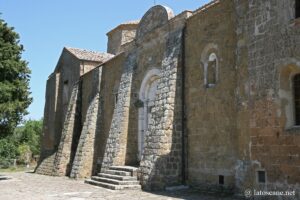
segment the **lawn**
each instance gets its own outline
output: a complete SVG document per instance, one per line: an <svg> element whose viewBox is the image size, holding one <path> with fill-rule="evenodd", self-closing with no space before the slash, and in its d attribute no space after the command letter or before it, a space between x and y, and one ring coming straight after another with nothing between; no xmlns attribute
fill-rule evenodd
<svg viewBox="0 0 300 200"><path fill-rule="evenodd" d="M4 168L0 168L0 173L4 173L7 172L5 173L9 172L10 173L15 172L30 171L34 170L35 168L35 166L26 167L25 165L21 165L21 166L14 167Z"/></svg>

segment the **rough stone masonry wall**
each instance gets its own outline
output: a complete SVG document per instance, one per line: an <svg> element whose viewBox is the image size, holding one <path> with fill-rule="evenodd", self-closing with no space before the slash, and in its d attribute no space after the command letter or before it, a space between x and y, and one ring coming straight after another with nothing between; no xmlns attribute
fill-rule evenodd
<svg viewBox="0 0 300 200"><path fill-rule="evenodd" d="M35 170L35 173L39 174L52 176L53 174L53 169L56 152L52 152L46 151L47 152L43 152L43 159L38 165Z"/></svg>
<svg viewBox="0 0 300 200"><path fill-rule="evenodd" d="M237 158L237 141L238 135L236 129L236 108L235 95L236 84L235 47L236 43L235 22L233 10L233 4L231 0L224 0L207 8L195 14L187 20L185 39L185 109L186 121L187 153L188 157L187 170L188 184L199 189L209 191L226 191L231 192L235 186L235 166ZM216 84L212 87L207 87L205 79L205 66L211 53L215 54L217 58L217 79ZM220 176L223 177L224 184L219 183Z"/></svg>
<svg viewBox="0 0 300 200"><path fill-rule="evenodd" d="M280 87L283 76L281 70L291 65L299 70L300 65L299 61L300 49L300 29L294 18L295 8L294 10L295 1L291 0L284 1L278 0L266 0L264 1L235 1L236 7L238 28L237 33L244 36L247 43L248 55L247 69L249 78L245 84L249 99L245 106L248 111L249 116L250 138L247 149L250 161L245 160L241 162L241 169L237 167L239 174L250 174L250 182L244 179L246 183L237 182L237 187L243 191L245 187L266 189L287 190L295 190L299 198L300 171L299 158L300 146L300 130L296 128L289 129L285 126L289 117L285 111L285 100L280 95ZM266 184L258 184L256 179L257 175L257 170L265 170L267 182ZM238 52L244 52L243 48L238 48ZM291 86L289 81L287 85Z"/></svg>
<svg viewBox="0 0 300 200"><path fill-rule="evenodd" d="M80 101L81 97L80 90L80 82L73 86L73 88L68 107L63 128L61 139L55 158L54 163L54 167L53 174L59 176L61 176L68 175L70 172L72 164L72 146L76 139L75 137L79 134L80 134Z"/></svg>
<svg viewBox="0 0 300 200"><path fill-rule="evenodd" d="M110 166L115 165L125 165L126 150L127 142L128 129L129 111L131 91L132 77L133 69L136 64L136 52L134 51L129 53L124 64L118 92L118 101L115 107L108 138L106 144L105 151L102 163L101 170L104 170Z"/></svg>
<svg viewBox="0 0 300 200"><path fill-rule="evenodd" d="M135 38L136 32L137 24L123 24L121 25L120 25L108 33L107 34L108 37L107 52L112 54L116 55L124 51L124 49L123 45L124 45L129 42L130 42Z"/></svg>
<svg viewBox="0 0 300 200"><path fill-rule="evenodd" d="M96 149L97 155L97 172L100 171L105 151L106 146L106 142L109 134L111 124L116 103L116 94L119 88L119 82L120 82L123 69L122 68L125 58L125 54L120 54L108 62L106 62L102 68L102 81L100 94L101 112L102 117L101 122L101 133L97 139L96 137L97 143Z"/></svg>
<svg viewBox="0 0 300 200"><path fill-rule="evenodd" d="M180 106L177 107L176 101L180 96L180 87L176 87L181 83L181 78L177 76L180 71L178 67L180 64L182 37L182 30L180 29L170 33L167 37L166 48L161 65L161 77L158 84L157 93L154 107L151 111L151 117L149 120L149 126L145 136L145 144L141 162L140 165L141 179L141 183L145 189L162 189L168 185L174 185L180 183L181 167L181 129L176 122L175 118L179 115L179 119L181 117Z"/></svg>
<svg viewBox="0 0 300 200"><path fill-rule="evenodd" d="M245 189L252 187L253 178L253 174L251 171L250 154L250 150L249 146L250 142L249 114L248 106L250 93L249 87L248 70L248 50L246 36L246 28L245 23L248 6L248 1L235 1L234 4L236 19L236 31L237 35L236 54L236 58L237 82L237 86L235 94L237 110L237 123L238 155L238 159L236 163L235 170L235 185L237 193L243 193Z"/></svg>
<svg viewBox="0 0 300 200"><path fill-rule="evenodd" d="M58 79L57 81L58 85L57 90L57 98L56 96L57 106L55 120L55 149L57 150L58 147L61 139L62 132L69 103L69 99L70 99L73 87L76 82L78 82L80 75L80 61L67 51L65 50L64 49L55 70L55 73L60 74ZM50 91L52 93L53 91L54 90ZM47 106L49 105L44 105Z"/></svg>
<svg viewBox="0 0 300 200"><path fill-rule="evenodd" d="M42 141L41 139L42 145L42 151L45 150L52 150L54 146L55 142L55 120L57 101L57 83L59 79L59 75L58 77L55 73L51 74L47 82L45 100L45 108L44 113L43 134Z"/></svg>
<svg viewBox="0 0 300 200"><path fill-rule="evenodd" d="M83 88L84 90L89 89L92 91L88 98L90 98L88 108L86 115L85 120L80 137L71 171L70 177L75 178L82 178L91 176L95 170L96 161L95 150L96 140L95 142L96 135L100 133L101 128L100 127L101 108L99 99L101 79L102 75L102 67L99 67L90 72L90 76L86 80L83 76ZM91 87L87 88L84 87L86 81L87 82L91 83ZM83 96L85 94L83 90Z"/></svg>
<svg viewBox="0 0 300 200"><path fill-rule="evenodd" d="M53 73L49 78L47 82L46 93L45 97L46 101L45 104L44 117L43 130L43 134L41 138L41 153L39 161L35 171L36 173L48 175L52 175L53 165L55 154L55 124L56 120L55 120L57 109L57 96L59 80L59 74L57 74Z"/></svg>

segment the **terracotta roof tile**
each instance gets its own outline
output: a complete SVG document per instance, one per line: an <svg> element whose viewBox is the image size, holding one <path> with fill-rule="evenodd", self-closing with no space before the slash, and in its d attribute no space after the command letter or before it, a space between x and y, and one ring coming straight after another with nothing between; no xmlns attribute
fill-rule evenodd
<svg viewBox="0 0 300 200"><path fill-rule="evenodd" d="M76 57L81 60L94 61L100 62L104 62L113 57L114 55L112 54L99 52L82 49L77 48L65 47L66 51L67 50Z"/></svg>

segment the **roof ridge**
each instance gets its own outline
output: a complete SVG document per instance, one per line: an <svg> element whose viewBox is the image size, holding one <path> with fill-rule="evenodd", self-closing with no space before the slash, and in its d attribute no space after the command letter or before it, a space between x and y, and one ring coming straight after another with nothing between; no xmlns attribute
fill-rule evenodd
<svg viewBox="0 0 300 200"><path fill-rule="evenodd" d="M85 60L92 61L102 62L107 59L112 57L115 55L106 52L102 52L90 50L78 48L70 47L64 47L64 49L65 49L77 58L81 60Z"/></svg>
<svg viewBox="0 0 300 200"><path fill-rule="evenodd" d="M196 14L194 13L198 13L207 9L211 7L212 6L213 6L221 1L219 0L213 0L211 1L206 4L205 4L199 8L193 11L195 12L192 13Z"/></svg>
<svg viewBox="0 0 300 200"><path fill-rule="evenodd" d="M116 30L121 27L128 26L126 25L134 26L138 26L140 21L140 19L136 20L133 20L124 22L119 24L113 28L109 31L106 33L108 34Z"/></svg>
<svg viewBox="0 0 300 200"><path fill-rule="evenodd" d="M103 52L92 50L80 48L74 47L63 47L69 50L73 50L71 49L77 50L89 52L103 54L108 54L110 53Z"/></svg>

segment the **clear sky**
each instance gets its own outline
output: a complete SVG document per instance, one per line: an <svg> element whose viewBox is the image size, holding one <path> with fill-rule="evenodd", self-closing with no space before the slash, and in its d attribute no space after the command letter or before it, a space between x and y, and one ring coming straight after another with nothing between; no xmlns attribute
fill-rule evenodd
<svg viewBox="0 0 300 200"><path fill-rule="evenodd" d="M30 84L32 95L34 100L29 109L30 114L26 117L33 119L40 119L43 115L45 99L45 89L47 77L54 69L64 46L81 48L98 51L106 52L107 40L106 33L120 23L132 20L140 19L147 10L154 5L154 0L83 0L0 0L0 9L1 17L20 34L21 43L26 47L22 57L29 62L29 67L32 71ZM185 10L194 10L211 0L156 0L156 4L166 5L174 10L176 15Z"/></svg>

